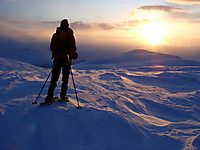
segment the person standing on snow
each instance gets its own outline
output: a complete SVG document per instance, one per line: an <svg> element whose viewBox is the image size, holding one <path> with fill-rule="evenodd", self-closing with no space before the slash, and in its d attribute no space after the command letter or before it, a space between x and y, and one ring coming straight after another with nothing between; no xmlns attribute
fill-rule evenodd
<svg viewBox="0 0 200 150"><path fill-rule="evenodd" d="M60 95L61 101L66 99L67 98L66 93L67 95L67 89L69 76L71 68L71 59L77 59L78 55L78 54L76 51L76 43L72 28L69 28L69 24L67 19L63 19L60 24L60 27L57 27L56 33L54 33L51 40L50 49L52 52L52 57L54 58L52 71L52 75L48 91L47 95L44 102L50 104L54 102L53 95L54 97L54 91L57 85L57 81L58 81L61 70L62 67L62 74L63 72L62 81L61 91Z"/></svg>

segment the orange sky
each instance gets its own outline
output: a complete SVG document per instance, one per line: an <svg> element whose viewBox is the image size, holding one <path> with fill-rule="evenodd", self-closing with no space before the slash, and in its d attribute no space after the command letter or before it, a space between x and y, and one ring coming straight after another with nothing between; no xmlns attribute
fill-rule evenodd
<svg viewBox="0 0 200 150"><path fill-rule="evenodd" d="M106 46L115 48L121 48L121 52L140 48L167 53L177 54L182 57L195 60L200 60L200 51L199 53L200 43L199 33L200 15L199 9L200 0L170 0L144 1L137 4L130 0L123 1L117 0L115 6L111 5L115 1L101 1L107 5L87 2L81 6L76 4L76 7L80 8L80 13L76 12L76 13L68 17L70 23L70 27L74 30L78 45L90 45L98 47ZM4 38L4 37L24 43L29 42L44 42L48 43L57 26L64 15L60 12L61 15L55 19L59 12L58 11L49 18L47 16L47 12L41 12L45 10L38 9L38 12L40 12L41 16L28 12L26 16L22 14L26 12L21 12L21 14L14 15L14 9L9 11L9 6L14 3L19 4L18 0L8 1L5 0L4 2L5 8L0 10L0 38ZM49 11L53 4L53 3L48 3L49 7L45 7L46 11ZM36 11L34 7L35 3L31 2L32 6L32 10ZM73 2L70 1L70 5L75 7ZM86 6L96 7L96 9L88 7ZM24 6L28 5L27 1L24 5ZM89 13L91 8L92 13Z"/></svg>

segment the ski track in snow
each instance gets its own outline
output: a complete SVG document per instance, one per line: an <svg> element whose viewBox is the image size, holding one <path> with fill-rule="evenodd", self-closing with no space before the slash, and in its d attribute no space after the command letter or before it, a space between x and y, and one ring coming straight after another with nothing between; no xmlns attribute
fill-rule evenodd
<svg viewBox="0 0 200 150"><path fill-rule="evenodd" d="M72 83L70 78L68 93L70 100L67 104L58 102L46 107L31 104L37 96L50 70L14 61L7 61L0 58L0 63L3 68L0 72L0 134L0 149L4 150L17 149L23 150L27 149L32 150L38 149L47 150L63 149L74 150L131 150L129 149L141 150L145 149L152 150L159 150L178 149L191 150L200 149L200 90L199 88L200 66L176 66L172 67L168 66L134 66L122 67L111 65L80 65L73 66L73 71L80 103L83 108L82 110L76 109L77 104ZM48 82L38 101L43 101L46 95L49 83ZM59 96L61 81L59 80L58 85L55 92L55 96Z"/></svg>

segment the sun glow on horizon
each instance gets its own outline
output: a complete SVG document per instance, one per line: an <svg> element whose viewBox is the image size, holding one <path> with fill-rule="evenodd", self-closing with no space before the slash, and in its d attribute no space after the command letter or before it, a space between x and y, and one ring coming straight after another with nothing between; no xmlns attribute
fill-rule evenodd
<svg viewBox="0 0 200 150"><path fill-rule="evenodd" d="M153 23L143 24L140 29L140 33L139 33L145 41L147 41L149 44L154 45L158 45L163 43L163 38L168 34L167 31L167 25L165 24L160 23L156 22L151 22Z"/></svg>

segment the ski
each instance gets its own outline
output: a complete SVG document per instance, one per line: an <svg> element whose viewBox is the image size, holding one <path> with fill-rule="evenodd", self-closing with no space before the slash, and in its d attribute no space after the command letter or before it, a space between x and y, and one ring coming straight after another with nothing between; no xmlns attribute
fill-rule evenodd
<svg viewBox="0 0 200 150"><path fill-rule="evenodd" d="M52 99L54 99L52 103L41 102L40 105L43 106L47 106L52 104L58 100L59 98L60 97L55 97Z"/></svg>
<svg viewBox="0 0 200 150"><path fill-rule="evenodd" d="M67 96L65 99L61 99L60 97L59 102L69 102L69 98Z"/></svg>
<svg viewBox="0 0 200 150"><path fill-rule="evenodd" d="M70 101L71 100L67 97L64 99L62 101L60 97L59 101L60 103L64 103L68 104ZM82 109L82 107L78 106L77 109ZM70 104L75 105L73 103Z"/></svg>

